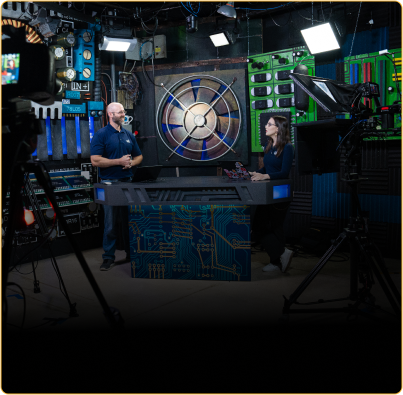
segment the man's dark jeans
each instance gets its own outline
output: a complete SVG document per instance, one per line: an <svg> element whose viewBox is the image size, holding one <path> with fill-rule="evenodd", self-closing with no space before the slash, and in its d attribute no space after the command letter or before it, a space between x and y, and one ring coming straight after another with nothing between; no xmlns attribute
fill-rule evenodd
<svg viewBox="0 0 403 395"><path fill-rule="evenodd" d="M129 233L128 224L128 206L113 206L103 205L104 213L104 226L103 245L104 253L102 256L103 259L110 259L115 260L116 245L119 232L119 227L123 237L125 251L127 255L130 255ZM123 179L103 180L101 182L110 182L113 184L121 182L131 182L131 177Z"/></svg>

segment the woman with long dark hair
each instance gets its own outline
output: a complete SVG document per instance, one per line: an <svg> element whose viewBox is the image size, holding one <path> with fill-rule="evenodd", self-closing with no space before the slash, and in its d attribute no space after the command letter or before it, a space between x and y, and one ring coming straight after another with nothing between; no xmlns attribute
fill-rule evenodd
<svg viewBox="0 0 403 395"><path fill-rule="evenodd" d="M270 263L261 270L267 272L285 272L288 268L292 258L293 252L285 247L284 223L286 215L290 202L283 202L257 207L252 226L252 236L255 240L260 242L267 252L270 257ZM251 172L252 177L252 181L287 179L291 168L294 155L294 149L291 143L288 121L286 117L274 115L269 120L265 127L268 142L264 150L263 167L256 172Z"/></svg>

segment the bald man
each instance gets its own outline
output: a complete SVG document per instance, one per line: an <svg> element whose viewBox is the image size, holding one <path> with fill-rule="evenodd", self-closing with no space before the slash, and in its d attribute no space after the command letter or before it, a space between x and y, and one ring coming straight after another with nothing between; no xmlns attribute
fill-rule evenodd
<svg viewBox="0 0 403 395"><path fill-rule="evenodd" d="M132 178L132 167L139 165L144 160L134 135L130 131L126 130L122 127L125 117L125 112L123 106L119 103L110 103L106 109L109 122L107 126L97 131L94 136L91 142L91 164L99 168L99 175L102 183L130 182ZM104 227L103 244L104 254L102 255L103 261L100 270L105 271L111 269L115 263L115 255L117 238L120 230L124 241L124 248L126 252L126 261L130 261L130 252L128 222L128 211L127 206L111 206L103 205L104 213Z"/></svg>

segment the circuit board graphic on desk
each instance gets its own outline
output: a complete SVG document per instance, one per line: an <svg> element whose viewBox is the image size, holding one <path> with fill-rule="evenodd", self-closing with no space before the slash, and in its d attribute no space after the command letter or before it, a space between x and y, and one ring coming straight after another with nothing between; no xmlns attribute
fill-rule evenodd
<svg viewBox="0 0 403 395"><path fill-rule="evenodd" d="M132 277L139 278L164 279L188 279L234 281L250 281L250 206L225 205L205 205L140 206L129 206L129 227Z"/></svg>

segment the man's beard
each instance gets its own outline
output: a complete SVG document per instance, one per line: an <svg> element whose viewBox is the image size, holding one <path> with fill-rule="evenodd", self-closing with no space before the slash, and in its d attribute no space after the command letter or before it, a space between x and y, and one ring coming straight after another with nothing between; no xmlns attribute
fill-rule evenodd
<svg viewBox="0 0 403 395"><path fill-rule="evenodd" d="M118 117L113 116L112 121L117 124L121 126L123 124L124 118L122 119L120 116Z"/></svg>

